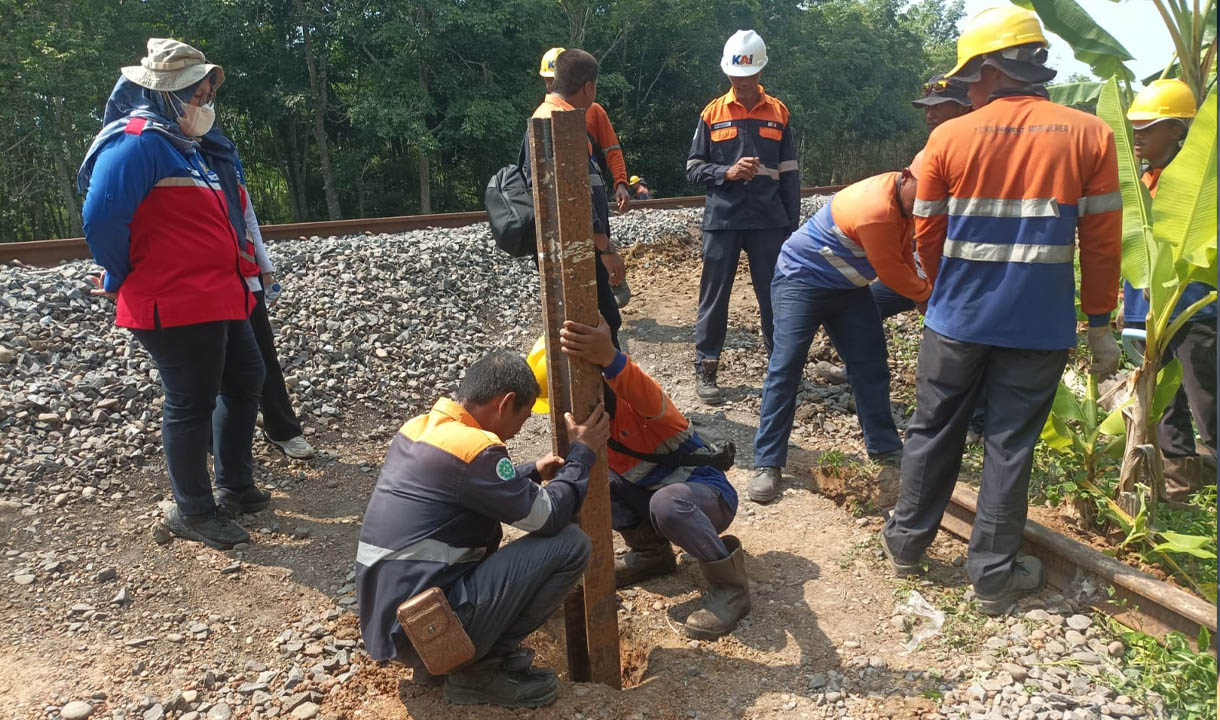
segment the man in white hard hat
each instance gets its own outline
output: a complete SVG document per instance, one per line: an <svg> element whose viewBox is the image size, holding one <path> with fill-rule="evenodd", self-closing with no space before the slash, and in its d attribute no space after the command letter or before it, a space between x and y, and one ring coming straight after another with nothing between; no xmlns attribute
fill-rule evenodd
<svg viewBox="0 0 1220 720"><path fill-rule="evenodd" d="M766 94L758 79L768 60L765 42L752 30L739 30L725 43L721 66L733 87L705 107L698 122L687 163L687 181L707 186L707 196L703 221L703 264L698 305L695 365L698 397L711 406L724 402L717 380L720 353L726 336L729 300L741 250L746 250L760 315L764 343L769 353L772 343L771 281L782 243L800 224L799 168L787 108L779 99Z"/></svg>

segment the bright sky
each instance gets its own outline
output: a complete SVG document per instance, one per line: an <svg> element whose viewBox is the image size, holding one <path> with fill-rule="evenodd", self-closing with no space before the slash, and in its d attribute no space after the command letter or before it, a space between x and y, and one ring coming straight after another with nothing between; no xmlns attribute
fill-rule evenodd
<svg viewBox="0 0 1220 720"><path fill-rule="evenodd" d="M1173 45L1163 20L1151 0L1077 0L1078 4L1125 47L1135 60L1126 62L1138 79L1162 70L1172 57ZM1057 80L1065 80L1074 73L1091 74L1087 66L1074 58L1066 42L1052 34L1049 65L1059 71ZM965 0L965 20L984 9L1001 4L1004 0Z"/></svg>

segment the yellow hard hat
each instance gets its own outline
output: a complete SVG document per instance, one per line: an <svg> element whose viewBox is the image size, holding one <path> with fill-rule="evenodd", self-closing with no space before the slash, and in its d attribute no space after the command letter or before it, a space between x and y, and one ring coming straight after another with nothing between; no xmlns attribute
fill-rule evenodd
<svg viewBox="0 0 1220 720"><path fill-rule="evenodd" d="M1126 116L1136 128L1142 128L1164 119L1190 120L1196 113L1195 98L1188 85L1177 79L1163 79L1155 81L1136 95Z"/></svg>
<svg viewBox="0 0 1220 720"><path fill-rule="evenodd" d="M638 184L640 181L640 177L637 175L632 175L629 180L629 184L632 185Z"/></svg>
<svg viewBox="0 0 1220 720"><path fill-rule="evenodd" d="M533 372L534 376L539 388L539 393L532 407L532 412L540 414L546 414L550 412L548 392L547 360L545 342L545 336L540 336L527 357L527 362Z"/></svg>
<svg viewBox="0 0 1220 720"><path fill-rule="evenodd" d="M562 47L553 47L546 52L542 58L539 73L540 77L551 78L555 77L556 61L559 55L566 49Z"/></svg>
<svg viewBox="0 0 1220 720"><path fill-rule="evenodd" d="M1031 11L1012 5L984 9L969 20L957 40L957 65L945 75L951 77L958 74L969 61L975 57L1007 48L1038 42L1043 48L1049 45L1037 15Z"/></svg>

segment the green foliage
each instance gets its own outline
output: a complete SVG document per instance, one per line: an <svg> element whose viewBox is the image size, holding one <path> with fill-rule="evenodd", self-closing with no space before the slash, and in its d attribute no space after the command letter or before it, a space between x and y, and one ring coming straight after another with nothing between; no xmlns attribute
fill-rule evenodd
<svg viewBox="0 0 1220 720"><path fill-rule="evenodd" d="M1047 86L1051 100L1057 103L1070 106L1083 106L1096 103L1105 84L1098 81L1080 81Z"/></svg>
<svg viewBox="0 0 1220 720"><path fill-rule="evenodd" d="M1127 648L1121 673L1111 673L1109 679L1113 689L1143 700L1146 704L1163 703L1165 713L1160 716L1188 720L1210 720L1217 715L1216 695L1217 677L1216 657L1208 652L1212 639L1206 629L1202 629L1197 639L1198 651L1192 648L1186 636L1179 632L1168 633L1162 641L1141 632L1129 630L1111 620L1111 629L1121 637Z"/></svg>
<svg viewBox="0 0 1220 720"><path fill-rule="evenodd" d="M538 59L550 46L585 47L600 59L599 98L616 126L631 173L645 176L659 196L690 194L684 170L691 135L703 105L729 88L718 64L723 41L737 28L754 27L766 38L771 58L763 83L790 107L805 184L841 183L906 165L927 137L921 114L909 104L926 78L951 66L962 0L828 0L805 4L755 0L610 0L601 3L539 0L480 0L369 4L352 0L146 1L135 3L0 0L6 23L0 65L16 70L0 75L0 242L79 235L79 199L72 188L73 174L100 122L101 109L121 66L139 61L148 36L176 37L199 47L228 73L218 101L218 122L238 143L259 217L266 223L326 218L329 186L342 216L367 217L421 212L423 187L428 187L432 212L477 209L486 180L498 167L516 160L527 119L543 95Z"/></svg>
<svg viewBox="0 0 1220 720"><path fill-rule="evenodd" d="M1097 109L1098 116L1108 124L1114 132L1118 160L1120 187L1123 203L1123 240L1122 277L1135 288L1148 288L1150 272L1150 246L1152 234L1151 199L1147 189L1140 180L1141 168L1134 152L1133 135L1130 125L1126 119L1126 105L1122 100L1116 79L1111 78L1104 86L1099 97Z"/></svg>
<svg viewBox="0 0 1220 720"><path fill-rule="evenodd" d="M1134 79L1134 75L1123 62L1134 58L1119 42L1103 28L1074 0L1013 0L1015 4L1037 12L1047 30L1060 36L1072 47L1075 57L1089 66L1097 77L1107 78L1115 76L1128 83Z"/></svg>

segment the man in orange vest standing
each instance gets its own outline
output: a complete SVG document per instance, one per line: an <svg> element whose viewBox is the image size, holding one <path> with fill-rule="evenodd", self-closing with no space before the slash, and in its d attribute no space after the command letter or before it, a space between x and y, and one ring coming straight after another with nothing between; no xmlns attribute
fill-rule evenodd
<svg viewBox="0 0 1220 720"><path fill-rule="evenodd" d="M596 159L592 132L589 130L589 175L595 252L598 260L595 264L598 309L608 322L615 347L619 347L618 329L621 325L620 304L611 286L623 286L625 275L623 260L610 241L609 212L601 166ZM595 101L599 66L596 58L583 50L554 48L543 59L542 72L550 72L553 76L546 79L548 93L533 114L533 118L546 118L557 112L579 111L585 113L587 129L589 125L587 110L599 105ZM533 185L529 162L529 136L528 131L523 139L518 162L524 173L527 183ZM624 181L620 192L620 209L625 209L629 198L626 193L625 172L623 168ZM610 126L607 118L604 125Z"/></svg>
<svg viewBox="0 0 1220 720"><path fill-rule="evenodd" d="M752 30L739 30L725 43L721 67L733 86L727 93L706 105L698 122L686 166L688 182L705 186L707 195L703 219L703 263L699 294L695 349L696 388L698 397L708 405L720 405L724 400L717 381L719 358L726 337L729 301L741 251L746 250L759 311L764 344L769 354L772 344L771 282L782 243L800 225L800 190L799 169L787 106L763 90L758 78L768 60L765 42Z"/></svg>
<svg viewBox="0 0 1220 720"><path fill-rule="evenodd" d="M1169 351L1162 363L1176 356L1182 365L1182 382L1172 401L1166 408L1158 426L1159 447L1164 459L1164 475L1167 498L1183 502L1191 493L1216 480L1217 404L1217 349L1216 332L1217 302L1212 302L1196 312L1170 340ZM1162 79L1152 83L1134 98L1127 115L1134 129L1134 148L1137 156L1147 164L1141 179L1155 198L1161 173L1177 155L1196 110L1194 94L1185 83L1177 79ZM1124 326L1144 328L1149 310L1149 304L1144 292L1124 282ZM1191 282L1170 315L1172 320L1183 310L1201 300L1216 287L1200 282ZM1199 452L1195 437L1195 424L1199 431L1203 452Z"/></svg>
<svg viewBox="0 0 1220 720"><path fill-rule="evenodd" d="M1048 44L1036 15L1014 5L984 10L968 22L958 41L958 63L946 76L966 81L975 111L939 125L925 147L915 206L916 245L933 291L928 302L916 380L916 411L907 431L898 504L882 531L881 545L897 575L920 573L924 550L932 543L957 480L970 415L980 396L985 404L984 459L980 492L966 566L984 613L1006 614L1019 598L1039 590L1046 576L1038 559L1018 554L1022 542L1033 453L1070 351L1077 343L1074 260L1079 243L1080 305L1087 318L1093 375L1103 378L1117 370L1119 354L1109 319L1117 298L1121 252L1121 201L1114 133L1100 118L1049 102L1040 87L1056 73L1045 66Z"/></svg>

